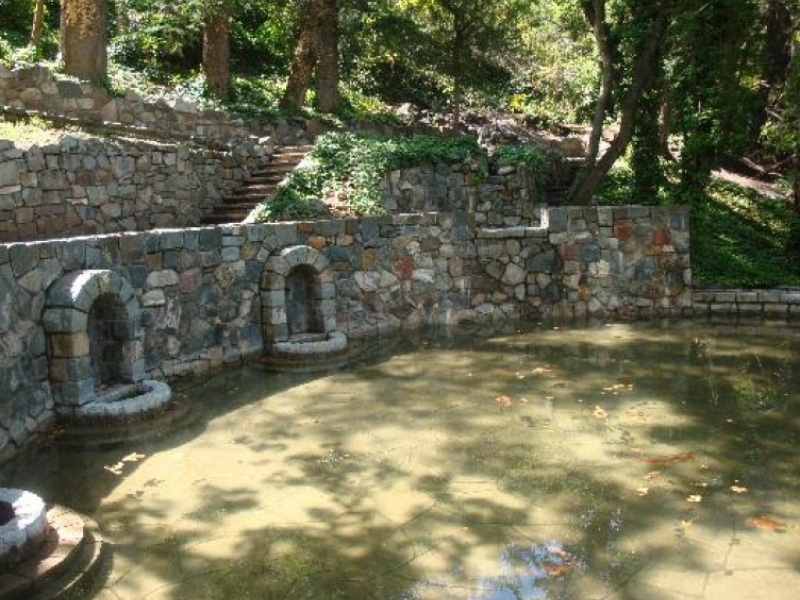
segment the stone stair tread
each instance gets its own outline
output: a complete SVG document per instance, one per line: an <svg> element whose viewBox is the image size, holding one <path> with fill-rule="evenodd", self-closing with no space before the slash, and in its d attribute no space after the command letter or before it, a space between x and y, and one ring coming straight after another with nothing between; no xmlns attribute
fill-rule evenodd
<svg viewBox="0 0 800 600"><path fill-rule="evenodd" d="M299 145L278 147L273 154L269 163L253 173L239 188L223 198L202 220L203 224L214 224L238 222L243 221L256 206L274 196L280 183L293 171L311 149L312 145Z"/></svg>

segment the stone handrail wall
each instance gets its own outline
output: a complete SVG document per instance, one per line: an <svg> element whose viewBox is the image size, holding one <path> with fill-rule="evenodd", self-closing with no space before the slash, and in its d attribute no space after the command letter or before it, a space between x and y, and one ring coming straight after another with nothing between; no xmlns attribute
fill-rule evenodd
<svg viewBox="0 0 800 600"><path fill-rule="evenodd" d="M200 225L202 216L224 197L242 184L252 171L266 164L272 149L270 144L261 145L250 139L237 143L230 150L213 150L188 143L168 144L139 140L84 138L65 136L56 144L18 148L13 142L0 140L0 242L143 230L162 227L183 227Z"/></svg>
<svg viewBox="0 0 800 600"><path fill-rule="evenodd" d="M680 208L598 208L544 210L541 226L492 229L477 226L473 217L465 211L322 221L162 230L0 245L0 463L55 420L56 408L51 384L53 343L42 320L49 290L66 275L84 270L111 269L131 292L140 322L131 325L141 333L141 358L148 379L194 374L265 351L262 298L273 291L264 289L264 273L269 260L287 248L307 246L324 257L336 328L352 339L395 329L466 321L507 321L528 313L559 316L672 315L691 314L687 211ZM59 331L80 323L61 323Z"/></svg>

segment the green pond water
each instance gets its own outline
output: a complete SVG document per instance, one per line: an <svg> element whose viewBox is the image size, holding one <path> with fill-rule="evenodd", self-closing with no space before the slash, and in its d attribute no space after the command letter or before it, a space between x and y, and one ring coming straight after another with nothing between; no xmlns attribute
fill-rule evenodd
<svg viewBox="0 0 800 600"><path fill-rule="evenodd" d="M533 325L524 331L445 330L369 344L350 368L316 376L273 373L256 364L174 384L177 396L192 408L183 423L125 443L108 445L49 443L32 450L0 472L0 485L25 488L93 517L114 548L104 587L91 597L104 600L153 599L449 599L482 600L561 599L797 599L800 593L800 327L785 325L735 325L676 322L619 324L580 328Z"/></svg>

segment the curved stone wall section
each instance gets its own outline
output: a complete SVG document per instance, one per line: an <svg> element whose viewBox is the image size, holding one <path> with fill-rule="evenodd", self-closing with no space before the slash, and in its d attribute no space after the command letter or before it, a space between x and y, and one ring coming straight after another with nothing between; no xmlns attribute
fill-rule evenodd
<svg viewBox="0 0 800 600"><path fill-rule="evenodd" d="M165 144L143 141L132 142L66 136L57 144L20 149L11 141L0 140L0 242L147 230L154 228L195 226L225 196L230 194L257 169L267 163L272 146L245 140L226 151L217 151L186 144Z"/></svg>
<svg viewBox="0 0 800 600"><path fill-rule="evenodd" d="M81 391L78 384L93 365L84 359L91 338L81 332L90 326L92 308L100 302L100 320L123 320L132 358L130 371L102 371L92 377L162 379L200 372L262 353L277 339L291 336L286 310L286 281L297 273L300 291L309 289L323 319L305 327L340 333L350 340L396 329L471 320L508 320L527 314L575 317L691 314L687 209L620 207L616 208L551 209L543 213L543 226L492 229L476 228L473 215L463 211L265 225L239 225L155 231L25 243L0 244L0 462L55 420L55 399L64 402L64 389ZM48 356L66 360L51 367ZM110 354L120 364L129 355Z"/></svg>

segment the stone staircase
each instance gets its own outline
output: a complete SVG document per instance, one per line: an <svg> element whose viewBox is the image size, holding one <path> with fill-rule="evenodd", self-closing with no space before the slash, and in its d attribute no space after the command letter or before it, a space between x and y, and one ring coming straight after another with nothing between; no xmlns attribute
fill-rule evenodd
<svg viewBox="0 0 800 600"><path fill-rule="evenodd" d="M264 168L253 173L250 178L237 190L230 196L224 198L203 220L204 225L242 222L256 205L271 197L276 193L278 185L301 161L311 149L311 145L299 145L295 146L284 146L276 148L270 163Z"/></svg>

